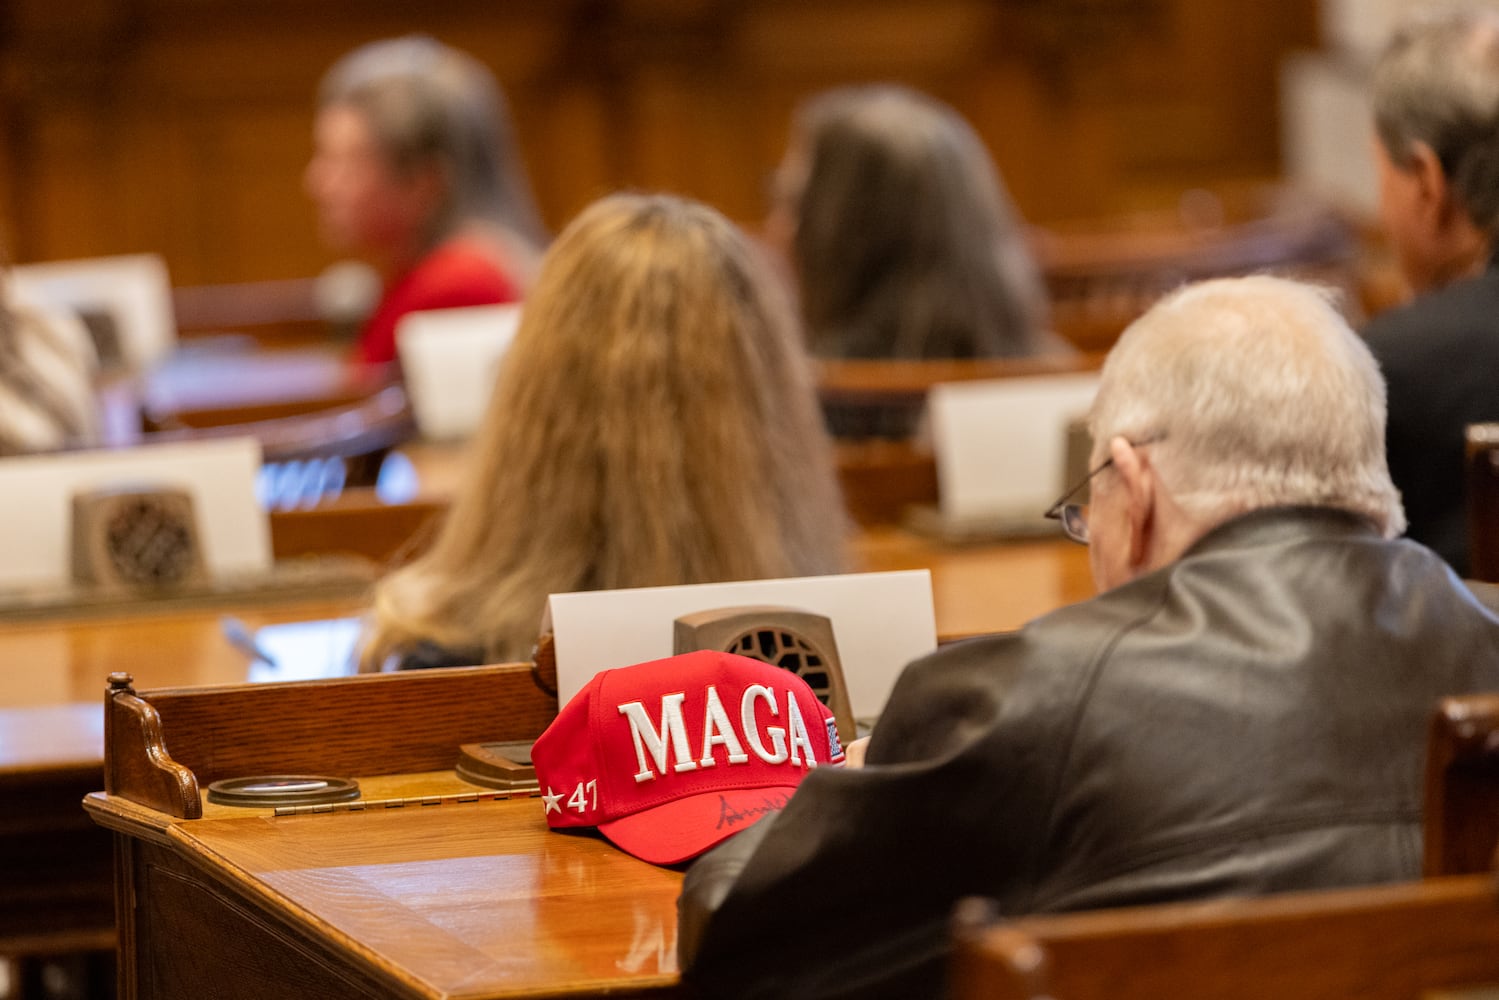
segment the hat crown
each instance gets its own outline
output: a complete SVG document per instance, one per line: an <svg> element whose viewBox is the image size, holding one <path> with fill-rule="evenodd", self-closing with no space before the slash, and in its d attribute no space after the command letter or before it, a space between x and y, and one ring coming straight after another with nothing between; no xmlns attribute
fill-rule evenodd
<svg viewBox="0 0 1499 1000"><path fill-rule="evenodd" d="M841 763L843 756L832 715L801 678L786 670L733 654L704 651L600 673L564 707L533 750L547 820L552 827L599 826L617 842L608 825L673 802L717 795L719 823L704 835L704 849L734 830L722 831L723 817L739 811L731 793L769 789L791 789L816 766Z"/></svg>

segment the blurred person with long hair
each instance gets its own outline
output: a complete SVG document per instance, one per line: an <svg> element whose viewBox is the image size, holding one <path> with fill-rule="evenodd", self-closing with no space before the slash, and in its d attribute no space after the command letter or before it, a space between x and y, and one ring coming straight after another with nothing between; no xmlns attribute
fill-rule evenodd
<svg viewBox="0 0 1499 1000"><path fill-rule="evenodd" d="M767 267L732 224L706 206L674 197L617 195L593 204L560 236L545 260L472 449L470 470L430 551L380 583L362 657L363 667L456 665L524 659L532 653L546 599L551 593L823 574L843 569L846 526L827 436L820 424L810 370L793 316Z"/></svg>
<svg viewBox="0 0 1499 1000"><path fill-rule="evenodd" d="M811 347L816 356L847 358L951 358L1024 356L1048 347L1046 296L1020 220L979 137L955 110L921 93L888 84L831 90L813 98L799 110L787 155L777 173L775 205L768 223L770 239L790 251Z"/></svg>

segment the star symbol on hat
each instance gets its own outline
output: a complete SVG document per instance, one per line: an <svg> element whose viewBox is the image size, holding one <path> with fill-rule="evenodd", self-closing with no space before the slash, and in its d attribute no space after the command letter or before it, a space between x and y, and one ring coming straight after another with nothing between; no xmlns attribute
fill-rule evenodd
<svg viewBox="0 0 1499 1000"><path fill-rule="evenodd" d="M545 805L544 814L548 814L552 811L562 812L559 803L564 794L560 793L553 793L549 785L546 791L542 796Z"/></svg>

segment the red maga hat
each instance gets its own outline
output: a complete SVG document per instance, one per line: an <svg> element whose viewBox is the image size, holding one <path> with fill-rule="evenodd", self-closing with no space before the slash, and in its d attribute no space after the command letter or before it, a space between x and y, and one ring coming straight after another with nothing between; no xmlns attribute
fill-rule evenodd
<svg viewBox="0 0 1499 1000"><path fill-rule="evenodd" d="M842 765L844 756L832 715L802 679L790 671L734 654L701 651L599 673L565 705L532 750L547 822L553 828L596 827L617 846L635 856L657 864L674 864L694 857L784 805L802 778L817 766Z"/></svg>

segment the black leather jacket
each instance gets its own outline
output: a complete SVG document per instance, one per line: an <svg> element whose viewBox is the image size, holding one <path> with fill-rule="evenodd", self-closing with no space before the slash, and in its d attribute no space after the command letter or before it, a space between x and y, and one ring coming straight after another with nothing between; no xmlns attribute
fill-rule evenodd
<svg viewBox="0 0 1499 1000"><path fill-rule="evenodd" d="M1213 530L1176 563L1086 602L1059 610L1015 633L956 644L915 663L903 674L873 735L864 770L820 770L810 775L783 811L705 856L688 872L681 901L680 948L686 980L711 997L940 996L953 903L964 895L992 896L1009 915L1407 879L1419 876L1421 782L1427 719L1438 696L1499 686L1499 623L1433 553L1411 542L1383 540L1360 518L1327 509L1272 509L1245 515Z"/></svg>

